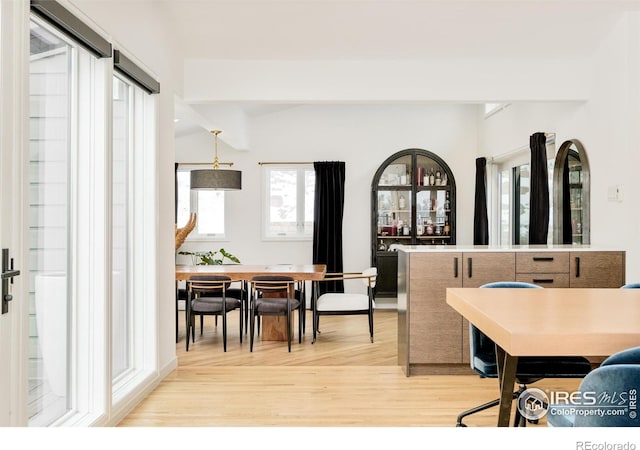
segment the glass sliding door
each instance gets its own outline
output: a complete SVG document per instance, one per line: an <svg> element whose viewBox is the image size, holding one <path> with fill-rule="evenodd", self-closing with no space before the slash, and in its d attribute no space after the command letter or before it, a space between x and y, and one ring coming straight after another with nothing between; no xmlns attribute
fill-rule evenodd
<svg viewBox="0 0 640 450"><path fill-rule="evenodd" d="M70 410L70 343L69 322L71 314L69 297L71 283L70 196L71 189L70 174L72 159L72 73L74 50L59 35L35 22L30 23L30 92L29 227L30 262L29 273L30 296L29 381L29 424L33 426L47 426Z"/></svg>
<svg viewBox="0 0 640 450"><path fill-rule="evenodd" d="M131 343L132 325L132 311L129 276L130 272L130 203L129 199L132 198L130 186L130 149L132 145L132 128L131 123L132 101L132 86L118 77L113 77L113 135L112 158L112 293L111 297L112 319L112 382L116 382L132 365Z"/></svg>

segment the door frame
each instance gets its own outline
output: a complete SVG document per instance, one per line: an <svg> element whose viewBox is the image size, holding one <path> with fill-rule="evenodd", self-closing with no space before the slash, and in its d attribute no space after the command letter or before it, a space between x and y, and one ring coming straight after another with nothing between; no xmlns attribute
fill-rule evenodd
<svg viewBox="0 0 640 450"><path fill-rule="evenodd" d="M6 0L0 0L0 202L0 247L9 249L17 270L21 270L22 275L15 278L12 287L13 300L9 303L9 313L0 316L0 333L3 339L0 349L0 364L4 369L0 370L0 398L8 399L7 403L0 401L0 426L26 426L28 422L27 400L28 396L28 316L29 306L27 266L28 262L28 235L26 225L28 221L27 182L28 140L29 20L29 2Z"/></svg>

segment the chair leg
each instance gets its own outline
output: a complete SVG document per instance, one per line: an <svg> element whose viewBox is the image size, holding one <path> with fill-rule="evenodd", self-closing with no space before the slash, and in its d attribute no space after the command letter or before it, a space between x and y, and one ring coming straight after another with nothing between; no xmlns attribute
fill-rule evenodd
<svg viewBox="0 0 640 450"><path fill-rule="evenodd" d="M470 415L490 408L496 406L500 405L500 399L496 399L491 401L470 409L459 414L457 418L456 427L466 427L466 425L462 423L462 419ZM520 390L513 393L513 400L517 399L522 391ZM518 412L516 408L516 416L518 416Z"/></svg>
<svg viewBox="0 0 640 450"><path fill-rule="evenodd" d="M250 351L253 352L254 337L255 317L255 313L252 308L250 315L250 321L249 325L250 331Z"/></svg>
<svg viewBox="0 0 640 450"><path fill-rule="evenodd" d="M200 315L200 323L201 333L200 333L202 337L203 331L203 320L204 316L202 315ZM216 317L216 327L217 325L217 315Z"/></svg>
<svg viewBox="0 0 640 450"><path fill-rule="evenodd" d="M370 340L372 344L374 342L373 325L373 313L371 312L369 312L369 322Z"/></svg>
<svg viewBox="0 0 640 450"><path fill-rule="evenodd" d="M290 315L291 310L287 308L286 317L286 324L288 347L288 351L291 352L291 323L290 319L291 313Z"/></svg>
<svg viewBox="0 0 640 450"><path fill-rule="evenodd" d="M243 339L243 316L242 305L241 303L239 314L239 332L240 330L239 336L240 342L242 345Z"/></svg>
<svg viewBox="0 0 640 450"><path fill-rule="evenodd" d="M188 312L187 315L185 322L186 326L186 350L188 353L189 349L190 335L191 330L190 323L190 318Z"/></svg>
<svg viewBox="0 0 640 450"><path fill-rule="evenodd" d="M226 311L223 311L222 318L223 338L223 349L225 353L227 350L227 322ZM217 315L216 318L217 320Z"/></svg>
<svg viewBox="0 0 640 450"><path fill-rule="evenodd" d="M467 426L461 422L466 417L470 415L490 408L499 405L499 399L496 399L463 412L457 416L456 427L465 427Z"/></svg>

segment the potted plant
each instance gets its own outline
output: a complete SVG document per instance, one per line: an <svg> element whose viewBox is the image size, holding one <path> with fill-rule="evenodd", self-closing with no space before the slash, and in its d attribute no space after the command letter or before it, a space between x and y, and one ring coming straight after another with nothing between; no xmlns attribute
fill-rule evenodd
<svg viewBox="0 0 640 450"><path fill-rule="evenodd" d="M187 251L181 251L177 254L188 255L191 257L193 265L220 265L224 264L226 259L234 263L240 263L240 260L235 256L228 252L223 248L221 248L217 251L193 251L195 252Z"/></svg>

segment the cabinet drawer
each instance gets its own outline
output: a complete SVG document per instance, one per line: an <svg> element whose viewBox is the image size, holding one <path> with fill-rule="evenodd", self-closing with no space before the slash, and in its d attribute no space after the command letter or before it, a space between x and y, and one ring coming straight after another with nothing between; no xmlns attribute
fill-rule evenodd
<svg viewBox="0 0 640 450"><path fill-rule="evenodd" d="M516 281L530 283L538 285L542 287L551 288L569 288L569 273L520 273L516 275Z"/></svg>
<svg viewBox="0 0 640 450"><path fill-rule="evenodd" d="M516 255L516 272L525 274L538 273L569 273L569 252L518 252Z"/></svg>

